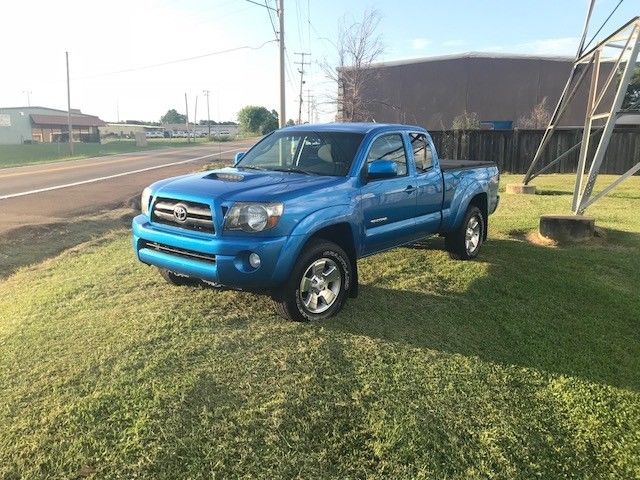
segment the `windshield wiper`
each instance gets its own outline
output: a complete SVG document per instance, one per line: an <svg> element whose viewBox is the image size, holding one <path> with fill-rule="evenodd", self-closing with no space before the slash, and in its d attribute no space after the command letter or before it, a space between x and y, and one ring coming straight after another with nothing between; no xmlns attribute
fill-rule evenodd
<svg viewBox="0 0 640 480"><path fill-rule="evenodd" d="M271 170L276 171L290 173L298 173L308 175L320 175L317 173L294 168L274 168Z"/></svg>
<svg viewBox="0 0 640 480"><path fill-rule="evenodd" d="M262 167L250 165L242 166L244 165L240 165L236 168L249 169L263 171L267 170L266 169Z"/></svg>

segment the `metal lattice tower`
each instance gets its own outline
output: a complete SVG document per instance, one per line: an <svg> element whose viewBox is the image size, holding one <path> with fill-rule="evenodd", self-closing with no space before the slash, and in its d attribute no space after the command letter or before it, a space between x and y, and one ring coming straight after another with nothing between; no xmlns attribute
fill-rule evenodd
<svg viewBox="0 0 640 480"><path fill-rule="evenodd" d="M590 49L584 45L595 1L591 0L581 40L572 70L531 164L523 180L525 185L542 173L548 170L578 148L580 149L571 211L576 215L582 215L587 208L622 182L640 170L640 161L597 194L592 196L593 189L618 117L623 113L622 106L638 57L640 45L640 17L635 17ZM589 73L591 74L582 140L539 170L535 171L552 136L583 82ZM594 154L588 159L591 140L601 132ZM605 81L601 83L600 75L602 64L611 69ZM613 98L609 101L603 100L613 94ZM603 28L603 24L595 35ZM585 170L589 166L588 174Z"/></svg>

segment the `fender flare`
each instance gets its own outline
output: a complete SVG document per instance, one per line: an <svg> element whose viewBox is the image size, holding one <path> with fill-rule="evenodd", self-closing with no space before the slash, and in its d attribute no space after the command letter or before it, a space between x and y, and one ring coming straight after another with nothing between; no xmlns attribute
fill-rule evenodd
<svg viewBox="0 0 640 480"><path fill-rule="evenodd" d="M300 221L289 235L282 249L273 273L272 280L277 283L280 283L287 279L292 269L294 264L308 240L317 232L326 227L339 223L348 223L351 227L353 236L352 215L352 206L348 204L341 204L327 207L314 211Z"/></svg>
<svg viewBox="0 0 640 480"><path fill-rule="evenodd" d="M447 230L452 231L458 227L463 220L472 199L479 194L486 193L481 184L477 182L474 182L467 186L457 202L457 206L455 208L456 214L449 222Z"/></svg>

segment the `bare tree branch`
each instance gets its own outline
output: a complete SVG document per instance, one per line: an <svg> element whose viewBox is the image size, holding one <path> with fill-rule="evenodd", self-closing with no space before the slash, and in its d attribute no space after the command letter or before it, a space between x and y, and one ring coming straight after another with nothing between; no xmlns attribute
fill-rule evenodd
<svg viewBox="0 0 640 480"><path fill-rule="evenodd" d="M332 99L337 108L337 120L349 122L371 120L370 105L376 101L366 97L364 92L378 76L372 65L385 52L381 37L377 32L381 17L376 9L367 9L364 13L362 19L347 25L345 17L341 20L340 29L336 45L337 65L332 67L325 59L321 66L327 78L334 82L337 87L337 95Z"/></svg>

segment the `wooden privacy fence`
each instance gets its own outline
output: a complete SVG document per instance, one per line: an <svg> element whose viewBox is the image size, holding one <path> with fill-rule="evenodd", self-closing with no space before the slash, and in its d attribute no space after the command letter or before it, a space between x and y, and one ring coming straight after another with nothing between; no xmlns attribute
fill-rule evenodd
<svg viewBox="0 0 640 480"><path fill-rule="evenodd" d="M543 136L545 130L483 130L461 131L449 130L445 131L429 131L432 137L439 155L444 158L486 161L496 161L501 172L516 173L522 174L526 173ZM621 128L614 131L601 168L599 173L614 174L623 174L640 160L640 129ZM561 128L556 131L547 146L542 160L536 170L538 170L580 141L582 137L582 128ZM575 173L578 159L579 150L578 148L545 173ZM592 138L590 145L590 158L592 158L600 133L596 133Z"/></svg>

